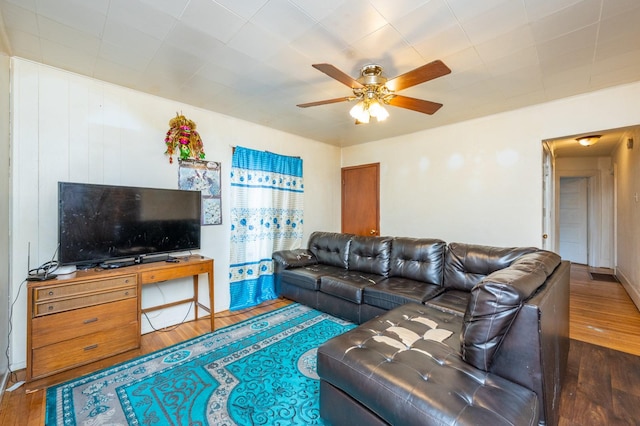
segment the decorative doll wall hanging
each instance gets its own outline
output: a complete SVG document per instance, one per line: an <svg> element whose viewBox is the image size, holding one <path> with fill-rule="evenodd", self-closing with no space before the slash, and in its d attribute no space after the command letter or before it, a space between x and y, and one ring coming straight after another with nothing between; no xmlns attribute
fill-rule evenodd
<svg viewBox="0 0 640 426"><path fill-rule="evenodd" d="M176 117L172 118L169 122L170 128L167 132L165 142L167 148L165 154L170 156L169 162L173 164L173 156L176 151L181 160L192 159L204 159L205 155L203 143L199 134L196 130L196 125L193 121L188 119L183 115L176 113Z"/></svg>

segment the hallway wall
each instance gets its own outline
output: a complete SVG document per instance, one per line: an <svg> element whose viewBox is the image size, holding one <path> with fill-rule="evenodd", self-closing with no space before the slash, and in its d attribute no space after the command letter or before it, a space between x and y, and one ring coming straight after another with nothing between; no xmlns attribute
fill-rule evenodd
<svg viewBox="0 0 640 426"><path fill-rule="evenodd" d="M613 159L614 168L616 175L616 190L615 194L617 209L615 218L617 247L616 254L617 259L616 268L616 273L634 302L640 310L640 262L638 261L640 252L640 131L636 128L625 135L622 142L614 154ZM628 139L633 139L633 148L627 148Z"/></svg>

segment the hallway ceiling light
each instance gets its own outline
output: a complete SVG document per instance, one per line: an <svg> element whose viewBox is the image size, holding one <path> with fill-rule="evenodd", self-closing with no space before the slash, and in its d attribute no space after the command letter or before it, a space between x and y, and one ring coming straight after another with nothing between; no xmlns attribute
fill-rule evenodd
<svg viewBox="0 0 640 426"><path fill-rule="evenodd" d="M576 139L577 142L581 145L587 147L593 145L598 142L598 141L601 137L601 135L590 135L588 136L584 136Z"/></svg>

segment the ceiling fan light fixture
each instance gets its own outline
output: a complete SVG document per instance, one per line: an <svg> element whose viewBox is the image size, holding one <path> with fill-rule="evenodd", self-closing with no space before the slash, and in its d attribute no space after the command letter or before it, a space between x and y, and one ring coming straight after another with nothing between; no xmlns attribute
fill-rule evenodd
<svg viewBox="0 0 640 426"><path fill-rule="evenodd" d="M369 114L367 106L363 100L358 102L351 108L350 113L351 117L362 123L369 123Z"/></svg>
<svg viewBox="0 0 640 426"><path fill-rule="evenodd" d="M375 99L370 103L369 108L369 112L371 116L376 118L379 121L383 121L387 119L389 115L388 111L385 109L377 99Z"/></svg>
<svg viewBox="0 0 640 426"><path fill-rule="evenodd" d="M442 61L436 60L389 80L384 76L382 67L374 64L364 66L361 70L359 78L354 79L331 64L325 63L312 64L312 66L337 81L351 88L353 96L330 99L314 102L300 104L296 106L303 108L347 101L358 101L350 110L350 116L354 118L357 124L368 123L371 117L375 117L379 121L383 121L390 116L383 104L390 105L415 111L426 114L434 114L443 104L434 102L397 95L394 91L405 89L434 79L450 73L451 71Z"/></svg>
<svg viewBox="0 0 640 426"><path fill-rule="evenodd" d="M588 136L584 136L576 139L577 142L581 145L587 147L593 145L598 142L598 141L601 137L601 135L590 135Z"/></svg>
<svg viewBox="0 0 640 426"><path fill-rule="evenodd" d="M369 115L368 111L364 111L361 115L356 118L357 122L361 124L368 124L370 120L370 113Z"/></svg>

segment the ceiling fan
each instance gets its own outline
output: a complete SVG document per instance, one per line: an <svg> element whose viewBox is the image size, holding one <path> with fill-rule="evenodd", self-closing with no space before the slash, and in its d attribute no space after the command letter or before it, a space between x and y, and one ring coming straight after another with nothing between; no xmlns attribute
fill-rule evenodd
<svg viewBox="0 0 640 426"><path fill-rule="evenodd" d="M394 92L414 86L450 73L451 71L442 61L437 60L391 79L387 79L383 74L383 67L373 64L362 67L359 78L354 79L334 66L326 63L311 65L315 68L352 89L353 95L349 96L307 103L296 105L303 108L347 101L358 101L350 111L351 116L355 119L356 124L368 123L371 116L381 121L385 119L390 115L382 105L390 105L432 115L443 105L435 102L398 95Z"/></svg>

